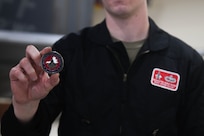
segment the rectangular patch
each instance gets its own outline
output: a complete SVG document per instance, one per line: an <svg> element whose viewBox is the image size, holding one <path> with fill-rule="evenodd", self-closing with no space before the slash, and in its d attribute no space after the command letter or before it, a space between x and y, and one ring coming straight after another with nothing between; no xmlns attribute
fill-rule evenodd
<svg viewBox="0 0 204 136"><path fill-rule="evenodd" d="M152 85L166 89L173 91L177 91L179 84L180 79L180 75L174 72L166 71L168 70L163 70L158 68L154 68L152 73L151 82Z"/></svg>

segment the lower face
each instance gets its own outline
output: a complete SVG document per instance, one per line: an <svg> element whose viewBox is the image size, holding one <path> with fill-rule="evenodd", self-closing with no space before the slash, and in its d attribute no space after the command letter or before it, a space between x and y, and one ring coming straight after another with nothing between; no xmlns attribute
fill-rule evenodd
<svg viewBox="0 0 204 136"><path fill-rule="evenodd" d="M136 11L146 3L146 0L102 0L104 8L105 8L108 13L114 16L123 17L125 17L135 13Z"/></svg>

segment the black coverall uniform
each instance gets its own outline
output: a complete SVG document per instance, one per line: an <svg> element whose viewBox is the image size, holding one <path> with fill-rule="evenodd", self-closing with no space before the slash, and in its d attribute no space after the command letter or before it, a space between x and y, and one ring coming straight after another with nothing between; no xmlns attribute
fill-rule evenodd
<svg viewBox="0 0 204 136"><path fill-rule="evenodd" d="M2 122L2 132L3 136L45 136L49 135L51 124L57 116L61 113L59 128L59 136L204 136L204 65L202 57L193 49L185 43L157 27L153 21L149 18L150 24L149 35L139 52L133 64L130 64L128 56L122 42L113 42L106 26L105 21L93 27L88 27L77 33L73 33L65 36L54 44L53 49L61 53L64 58L65 67L60 74L61 81L49 94L46 98L41 101L38 111L33 119L28 124L22 124L15 118L12 105L4 115Z"/></svg>

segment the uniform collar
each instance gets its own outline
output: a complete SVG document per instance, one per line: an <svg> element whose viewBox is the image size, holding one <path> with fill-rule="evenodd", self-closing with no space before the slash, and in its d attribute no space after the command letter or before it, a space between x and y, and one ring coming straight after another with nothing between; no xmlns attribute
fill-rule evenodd
<svg viewBox="0 0 204 136"><path fill-rule="evenodd" d="M106 25L106 21L104 19L104 21L97 25L91 28L88 35L90 40L92 40L92 41L97 43L101 45L108 45L112 43L112 39Z"/></svg>
<svg viewBox="0 0 204 136"><path fill-rule="evenodd" d="M149 31L149 35L147 39L142 48L143 51L147 50L152 51L156 51L164 49L168 47L169 45L169 38L168 34L157 26L154 21L150 18L149 17L150 26ZM99 45L105 46L103 45L109 45L113 43L109 32L107 28L105 20L104 21L97 25L91 28L91 30L89 32L88 36L90 39L91 40Z"/></svg>

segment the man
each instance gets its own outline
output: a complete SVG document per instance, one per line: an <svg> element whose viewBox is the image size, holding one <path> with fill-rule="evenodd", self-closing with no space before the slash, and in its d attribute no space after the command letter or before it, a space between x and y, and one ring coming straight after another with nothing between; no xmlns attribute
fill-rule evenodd
<svg viewBox="0 0 204 136"><path fill-rule="evenodd" d="M12 101L12 105L2 119L2 132L3 136L21 135L26 136L48 136L53 120L61 113L59 125L59 136L199 136L204 135L204 64L201 56L193 49L178 39L170 35L157 27L153 21L147 15L147 0L104 0L102 1L106 11L106 19L100 24L93 27L83 29L79 34L70 34L64 37L55 44L52 49L48 47L39 52L34 46L28 46L26 50L26 57L22 59L18 65L11 69L10 74L11 85L13 96ZM51 51L56 49L64 58L64 70L59 74L53 74L50 76L42 70L39 64L42 55Z"/></svg>

